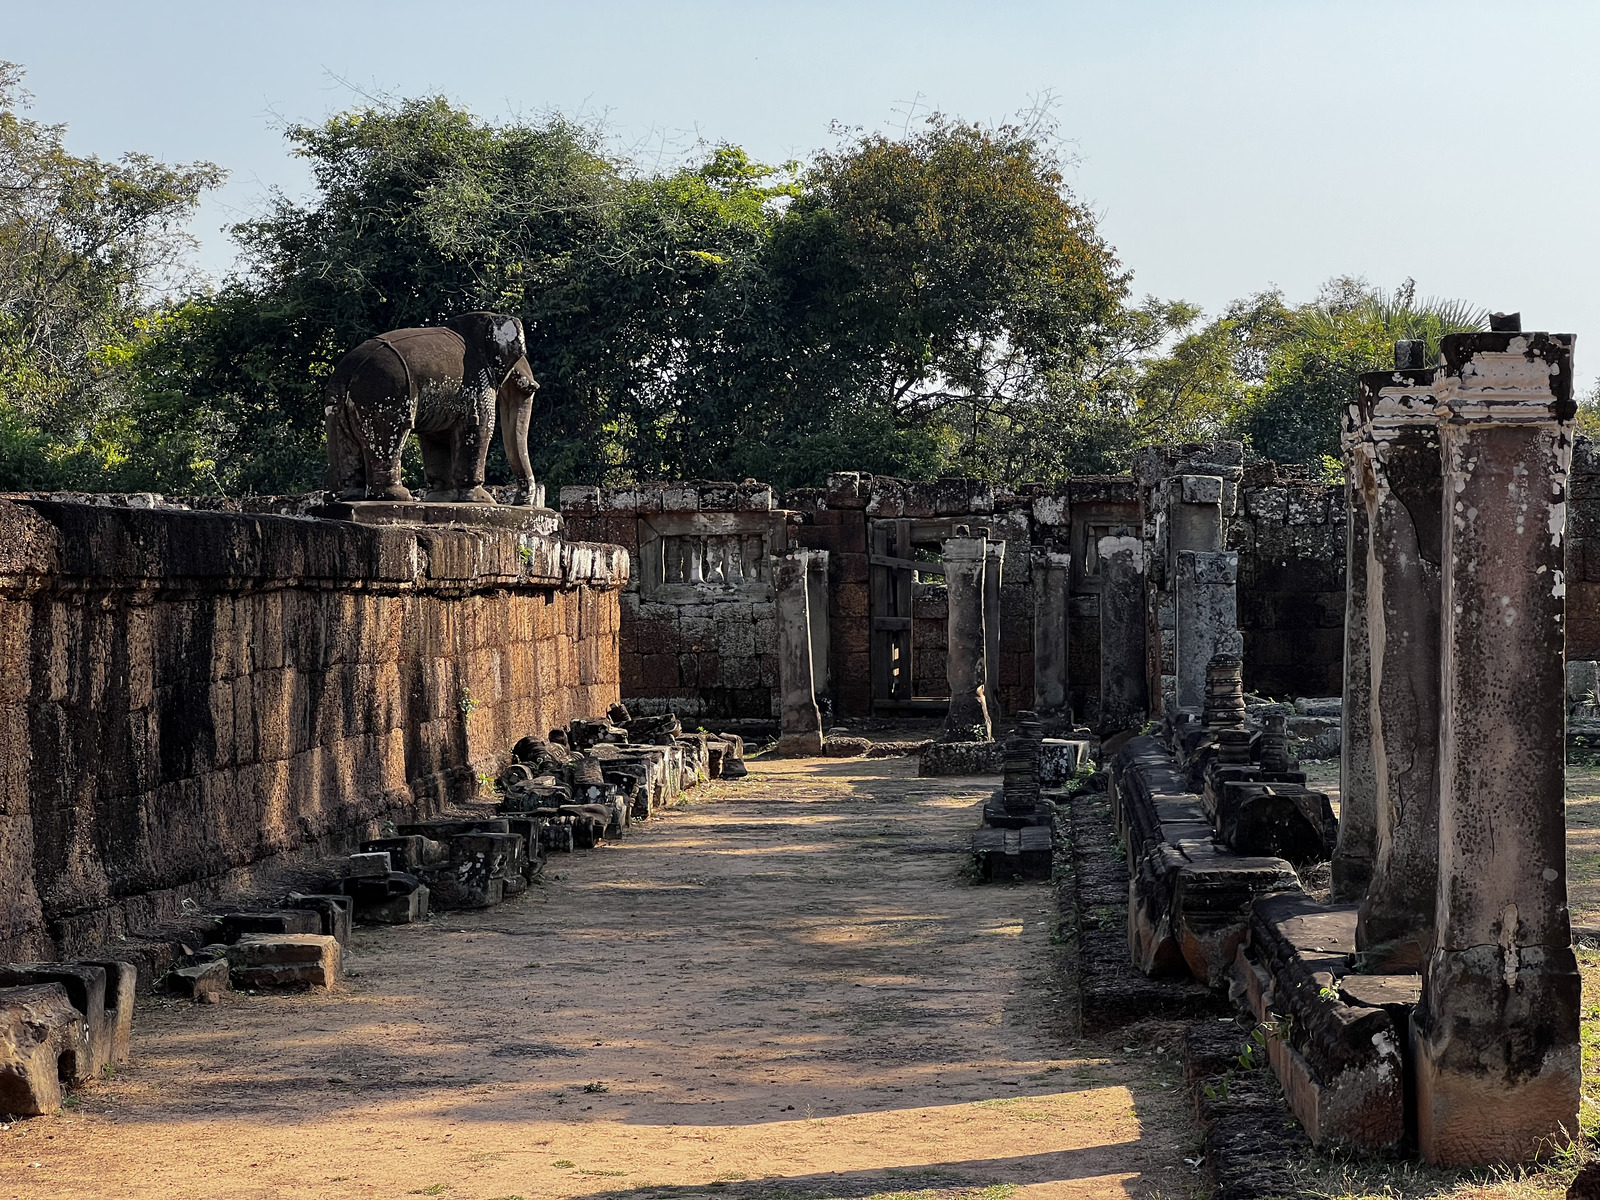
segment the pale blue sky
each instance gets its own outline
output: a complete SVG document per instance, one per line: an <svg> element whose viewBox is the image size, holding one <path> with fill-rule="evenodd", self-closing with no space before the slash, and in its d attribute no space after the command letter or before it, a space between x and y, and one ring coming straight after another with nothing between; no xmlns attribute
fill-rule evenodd
<svg viewBox="0 0 1600 1200"><path fill-rule="evenodd" d="M1006 118L1043 90L1055 93L1062 130L1082 155L1071 180L1134 275L1135 292L1191 299L1215 313L1230 299L1276 284L1298 301L1335 273L1357 273L1387 287L1413 275L1421 291L1524 312L1526 327L1578 332L1581 374L1600 373L1600 225L1594 214L1600 159L1600 3L1244 3L806 3L377 4L353 3L0 3L0 56L26 65L38 119L69 122L72 149L109 155L136 148L173 160L214 159L234 174L197 223L205 267L223 270L233 256L222 226L250 212L268 185L303 191L306 171L284 152L282 121L313 121L359 102L355 88L408 94L441 91L488 118L555 108L604 114L620 147L730 140L774 161L832 144L829 121L898 130L908 101L987 122Z"/></svg>

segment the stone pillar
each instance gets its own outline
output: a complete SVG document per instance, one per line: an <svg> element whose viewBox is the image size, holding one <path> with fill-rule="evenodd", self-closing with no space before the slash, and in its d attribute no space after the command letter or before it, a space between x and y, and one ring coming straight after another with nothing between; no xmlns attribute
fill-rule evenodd
<svg viewBox="0 0 1600 1200"><path fill-rule="evenodd" d="M950 691L950 704L942 740L956 742L991 740L991 728L987 703L987 644L985 614L986 541L985 537L957 536L943 541L942 553L947 589L948 621L947 675Z"/></svg>
<svg viewBox="0 0 1600 1200"><path fill-rule="evenodd" d="M1207 667L1214 655L1242 656L1242 637L1238 631L1236 591L1237 559L1236 552L1181 550L1176 553L1175 589L1176 657L1176 700L1178 708L1199 714L1203 710Z"/></svg>
<svg viewBox="0 0 1600 1200"><path fill-rule="evenodd" d="M1366 609L1369 656L1369 706L1367 729L1374 770L1374 855L1371 879L1359 912L1355 943L1370 971L1418 971L1432 943L1438 872L1438 775L1440 576L1442 483L1438 423L1434 410L1433 370L1398 369L1361 375L1358 398L1366 435L1355 448L1356 484L1367 515Z"/></svg>
<svg viewBox="0 0 1600 1200"><path fill-rule="evenodd" d="M832 684L830 666L831 635L828 616L828 550L811 549L807 557L806 576L808 615L809 620L813 691L820 701L826 696L831 711Z"/></svg>
<svg viewBox="0 0 1600 1200"><path fill-rule="evenodd" d="M1043 724L1055 728L1071 725L1068 667L1068 604L1070 585L1070 555L1066 551L1044 547L1035 547L1031 558L1034 604L1034 708Z"/></svg>
<svg viewBox="0 0 1600 1200"><path fill-rule="evenodd" d="M991 729L998 727L1003 717L999 692L1000 664L1001 590L1005 545L1003 540L986 541L983 586L985 682L985 704Z"/></svg>
<svg viewBox="0 0 1600 1200"><path fill-rule="evenodd" d="M774 557L772 574L776 597L780 693L780 731L778 754L786 756L804 756L821 754L823 740L820 712L816 702L807 581L810 551L795 549Z"/></svg>
<svg viewBox="0 0 1600 1200"><path fill-rule="evenodd" d="M1439 879L1435 942L1423 970L1422 999L1413 1017L1419 1150L1429 1162L1447 1165L1526 1161L1540 1149L1576 1136L1580 1078L1579 1017L1580 981L1570 943L1565 866L1564 789L1564 533L1573 418L1572 336L1518 332L1515 320L1495 316L1491 332L1445 336L1436 384L1444 474L1443 489Z"/></svg>
<svg viewBox="0 0 1600 1200"><path fill-rule="evenodd" d="M1212 647L1204 635L1184 650L1184 599L1181 594L1186 585L1182 556L1196 552L1209 555L1223 551L1222 482L1221 476L1182 474L1171 477L1164 486L1168 585L1173 594L1171 637L1172 676L1170 694L1166 692L1167 681L1164 677L1163 711L1169 721L1175 719L1179 710L1188 709L1198 713L1203 706L1204 674L1206 665L1214 653L1237 653L1240 649L1231 645ZM1201 601L1192 588L1195 578L1188 576L1190 613L1196 613L1193 605ZM1191 569L1196 565L1191 557L1189 564ZM1231 627L1236 629L1236 616Z"/></svg>
<svg viewBox="0 0 1600 1200"><path fill-rule="evenodd" d="M1100 537L1097 546L1101 578L1100 607L1100 685L1099 730L1103 738L1142 725L1147 717L1145 579L1144 551L1140 539L1131 535L1109 535Z"/></svg>
<svg viewBox="0 0 1600 1200"><path fill-rule="evenodd" d="M1370 883L1376 851L1376 784L1371 731L1370 690L1370 653L1367 623L1367 591L1368 521L1366 507L1355 481L1354 440L1363 424L1358 416L1347 417L1346 453L1347 581L1345 614L1338 843L1331 863L1333 900L1345 903L1362 900Z"/></svg>

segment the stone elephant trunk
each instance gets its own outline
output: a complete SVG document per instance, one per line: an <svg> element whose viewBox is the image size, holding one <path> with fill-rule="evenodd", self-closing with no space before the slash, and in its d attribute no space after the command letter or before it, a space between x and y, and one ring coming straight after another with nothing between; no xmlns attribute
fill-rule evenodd
<svg viewBox="0 0 1600 1200"><path fill-rule="evenodd" d="M537 387L527 360L524 330L517 317L476 311L454 318L444 326L401 329L368 340L347 354L335 368L327 389L328 488L341 499L409 501L415 497L402 485L401 460L407 436L416 433L424 465L427 501L494 503L483 484L487 452L498 418L506 455L517 484L517 503L531 503L534 483L526 443L532 399Z"/></svg>

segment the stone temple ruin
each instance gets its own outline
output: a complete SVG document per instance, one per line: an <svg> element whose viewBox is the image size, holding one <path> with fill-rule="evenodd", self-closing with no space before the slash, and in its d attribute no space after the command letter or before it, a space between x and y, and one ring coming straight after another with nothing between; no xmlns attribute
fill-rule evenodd
<svg viewBox="0 0 1600 1200"><path fill-rule="evenodd" d="M1563 782L1567 727L1600 735L1600 557L1582 551L1600 516L1600 466L1572 428L1572 340L1499 318L1491 332L1446 337L1436 367L1401 342L1394 369L1365 375L1345 417L1346 486L1331 488L1217 442L1141 451L1131 474L1007 488L967 479L919 483L849 472L783 495L757 481L562 488L557 512L528 477L493 504L340 497L0 496L0 878L0 1005L0 1113L52 1112L68 1088L129 1054L135 993L157 988L204 1002L228 990L334 985L352 924L402 924L515 899L556 855L623 837L700 780L743 777L747 742L790 756L915 752L923 776L999 774L971 846L985 879L1061 879L1083 1023L1106 1026L1150 1014L1196 1017L1192 1077L1237 1054L1243 1015L1311 1143L1380 1153L1410 1147L1435 1164L1524 1161L1576 1131L1579 985L1566 906ZM850 734L875 722L921 728L923 737L885 749ZM1339 760L1339 801L1310 782L1300 760Z"/></svg>
<svg viewBox="0 0 1600 1200"><path fill-rule="evenodd" d="M1379 1151L1414 1144L1427 1161L1448 1165L1525 1161L1575 1133L1579 1093L1578 982L1566 903L1564 822L1565 616L1572 439L1572 338L1520 331L1514 318L1498 320L1492 332L1446 337L1437 368L1422 368L1415 344L1397 346L1395 370L1364 375L1345 424L1350 483L1341 820L1288 757L1280 708L1243 703L1234 619L1235 554L1175 546L1170 500L1212 496L1217 479L1168 481L1166 521L1157 507L1150 595L1163 665L1158 725L1124 745L1112 764L1113 811L1128 848L1129 943L1143 975L1191 979L1246 1006L1267 1033L1266 1048L1290 1105L1313 1143ZM1316 863L1331 863L1331 897L1307 894Z"/></svg>

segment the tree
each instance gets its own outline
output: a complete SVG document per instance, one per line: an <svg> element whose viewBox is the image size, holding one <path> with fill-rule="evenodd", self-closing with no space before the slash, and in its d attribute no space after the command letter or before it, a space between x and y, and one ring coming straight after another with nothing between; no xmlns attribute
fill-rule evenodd
<svg viewBox="0 0 1600 1200"><path fill-rule="evenodd" d="M835 449L863 462L886 451L917 475L944 466L1000 478L1019 461L1007 433L1027 411L1063 401L1061 382L1113 346L1127 319L1122 307L1128 278L1095 228L1092 215L1072 198L1047 139L1016 124L987 128L934 114L919 132L900 139L858 134L836 151L818 155L774 237L770 261L792 347L785 375L791 392L780 406L787 419L773 432L777 444L800 450L801 462L817 458L803 449L820 435Z"/></svg>
<svg viewBox="0 0 1600 1200"><path fill-rule="evenodd" d="M1292 321L1267 356L1265 378L1250 388L1249 401L1235 424L1257 456L1282 462L1315 464L1340 455L1340 419L1344 408L1353 398L1359 373L1392 366L1395 340L1423 340L1425 361L1434 361L1443 335L1487 328L1487 312L1458 301L1416 298L1414 281L1408 280L1393 294L1370 288L1362 280L1345 277L1328 282L1315 302L1293 311Z"/></svg>
<svg viewBox="0 0 1600 1200"><path fill-rule="evenodd" d="M0 487L113 486L127 476L140 426L139 414L117 384L159 294L180 281L190 241L183 229L204 191L221 183L225 173L212 164L165 165L145 154L127 153L115 164L66 152L64 126L41 124L22 115L29 101L19 66L0 62Z"/></svg>
<svg viewBox="0 0 1600 1200"><path fill-rule="evenodd" d="M174 307L138 358L139 377L154 410L211 413L222 485L231 491L314 488L321 472L322 382L340 355L371 334L480 307L520 314L529 329L529 359L541 384L533 452L537 474L551 482L752 474L786 484L819 481L844 465L923 476L954 468L997 475L1022 462L993 436L1051 395L1064 404L1063 378L1086 371L1122 337L1124 276L1087 215L1064 189L1054 158L1020 127L987 130L938 117L912 138L857 137L806 169L757 163L735 146L710 147L699 160L667 173L644 173L602 153L595 132L554 116L537 125L485 123L439 98L377 104L288 132L292 145L312 162L315 195L303 204L277 195L265 217L237 227L246 269L215 292Z"/></svg>

